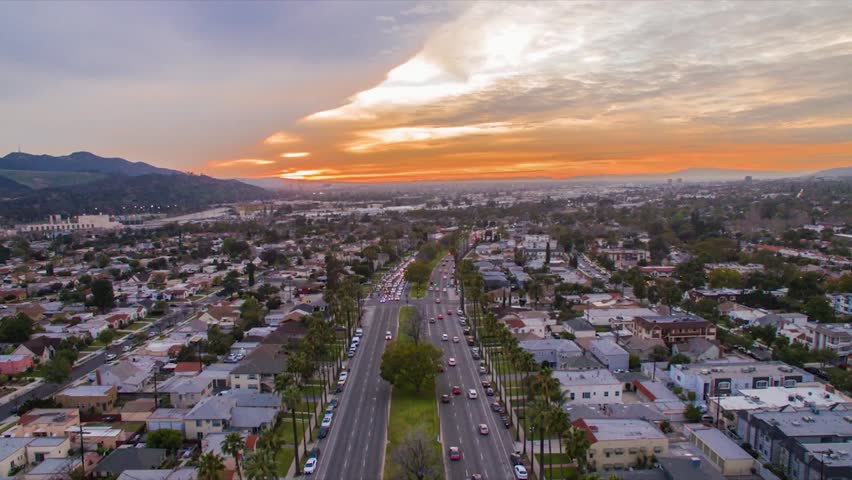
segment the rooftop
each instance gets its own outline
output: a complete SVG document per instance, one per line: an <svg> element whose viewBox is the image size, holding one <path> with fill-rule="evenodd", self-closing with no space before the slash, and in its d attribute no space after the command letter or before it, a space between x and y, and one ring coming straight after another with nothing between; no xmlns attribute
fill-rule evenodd
<svg viewBox="0 0 852 480"><path fill-rule="evenodd" d="M647 421L639 419L608 419L581 419L577 421L589 431L596 441L639 440L662 440L668 438L651 423Z"/></svg>
<svg viewBox="0 0 852 480"><path fill-rule="evenodd" d="M713 362L702 362L680 365L673 365L671 369L673 374L678 370L686 374L701 375L707 378L719 378L740 377L747 375L752 377L769 376L802 376L804 381L810 381L805 379L813 379L812 375L798 368L779 361L748 361L739 363Z"/></svg>
<svg viewBox="0 0 852 480"><path fill-rule="evenodd" d="M80 386L72 387L59 392L59 395L86 397L90 396L94 397L101 396L105 396L109 395L110 391L115 389L115 386L101 385L82 385Z"/></svg>
<svg viewBox="0 0 852 480"><path fill-rule="evenodd" d="M557 379L563 387L569 387L573 385L609 385L622 384L619 380L615 378L609 370L605 369L599 369L595 370L590 370L574 372L558 371L553 371L553 377Z"/></svg>
<svg viewBox="0 0 852 480"><path fill-rule="evenodd" d="M699 439L717 455L721 457L725 460L731 460L752 459L752 456L735 443L734 441L717 429L704 426L700 424L688 424L684 426L685 433L690 433Z"/></svg>
<svg viewBox="0 0 852 480"><path fill-rule="evenodd" d="M852 403L852 399L838 392L831 393L825 390L825 386L782 387L770 387L763 389L750 389L740 390L740 395L720 398L719 402L723 410L747 410L780 408L788 405L795 408L827 407L837 403Z"/></svg>
<svg viewBox="0 0 852 480"><path fill-rule="evenodd" d="M823 443L801 444L805 449L812 453L817 461L824 460L826 467L852 467L852 443L837 443Z"/></svg>
<svg viewBox="0 0 852 480"><path fill-rule="evenodd" d="M761 412L753 414L753 418L759 419L777 427L783 434L789 437L797 437L818 435L827 436L834 435L848 437L852 436L852 418L848 411L830 411L822 410L818 414L811 411L803 412Z"/></svg>

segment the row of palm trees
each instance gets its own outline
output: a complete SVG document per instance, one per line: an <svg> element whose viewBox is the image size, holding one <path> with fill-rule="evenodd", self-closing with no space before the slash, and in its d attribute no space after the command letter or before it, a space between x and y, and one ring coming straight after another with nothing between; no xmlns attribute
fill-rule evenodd
<svg viewBox="0 0 852 480"><path fill-rule="evenodd" d="M544 446L547 437L548 454L546 458L549 466L548 473L553 471L552 439L556 438L559 458L566 458L576 461L581 468L585 466L589 444L584 431L572 425L570 417L564 409L566 399L558 381L552 375L552 370L538 364L531 353L521 348L517 339L502 322L498 322L494 314L484 312L483 305L488 305L489 300L485 294L481 277L470 262L462 260L459 264L458 274L468 306L467 311L472 324L472 331L480 348L488 370L494 373L494 383L500 399L513 421L516 441L520 441L523 434L523 454L534 457L535 439L539 439L539 479L545 479L544 465L545 461ZM564 478L564 462L559 460L560 478ZM526 450L530 439L530 452Z"/></svg>

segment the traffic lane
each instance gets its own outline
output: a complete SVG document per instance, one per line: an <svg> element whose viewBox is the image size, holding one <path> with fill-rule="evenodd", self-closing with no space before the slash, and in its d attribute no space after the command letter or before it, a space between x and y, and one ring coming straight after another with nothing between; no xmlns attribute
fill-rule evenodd
<svg viewBox="0 0 852 480"><path fill-rule="evenodd" d="M489 449L487 436L479 435L478 424L484 423L475 410L475 404L479 401L467 398L467 390L476 387L470 379L465 377L458 367L447 366L441 382L442 392L453 396L450 404L441 404L442 408L440 414L445 453L453 446L459 447L462 455L462 461L446 460L449 478L468 478L475 473L483 474L487 478L501 478L493 476L497 473L486 465L490 457L485 454ZM436 328L430 332L430 340L437 343L444 353L444 364L452 356L458 362L462 361L461 356L465 354L460 347L462 343L444 342L440 336L447 331L448 321L446 316L444 321L436 320ZM439 304L425 307L429 316L437 316ZM451 386L458 386L463 390L461 395L452 395Z"/></svg>
<svg viewBox="0 0 852 480"><path fill-rule="evenodd" d="M449 355L456 359L457 366L452 368L457 375L455 379L462 388L466 400L462 417L470 420L469 425L461 430L461 441L466 444L476 446L475 454L480 457L473 465L480 464L482 469L478 473L483 473L486 478L502 478L512 475L508 457L514 447L509 434L496 414L490 410L490 397L486 396L484 390L481 386L482 378L478 372L478 362L472 358L469 348L465 342L454 343L450 340L448 348ZM446 326L446 332L451 339L455 336L462 338L462 328L459 323L458 317L447 315L445 319L453 318ZM478 426L481 422L489 426L490 434L486 436L479 435ZM471 388L475 389L478 395L478 399L472 400L466 398L467 392ZM450 309L456 305L450 304Z"/></svg>
<svg viewBox="0 0 852 480"><path fill-rule="evenodd" d="M341 403L335 415L328 438L320 441L320 445L328 441L321 458L317 472L318 478L336 479L341 478L380 478L390 392L389 386L380 378L378 367L384 348L384 331L393 330L391 321L395 314L398 318L399 306L394 304L380 304L374 311L364 317L365 342L351 362L350 374L343 392L339 396ZM377 449L382 452L382 456L375 455Z"/></svg>

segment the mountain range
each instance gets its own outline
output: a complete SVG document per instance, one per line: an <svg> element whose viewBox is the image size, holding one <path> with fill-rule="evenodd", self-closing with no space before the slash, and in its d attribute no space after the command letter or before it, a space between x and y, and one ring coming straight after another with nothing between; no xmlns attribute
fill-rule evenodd
<svg viewBox="0 0 852 480"><path fill-rule="evenodd" d="M0 159L0 169L28 171L75 172L91 172L109 175L115 174L133 176L150 174L173 175L180 175L184 174L178 171L154 166L143 162L133 162L120 158L107 158L98 156L89 152L82 151L63 156L37 155L21 152L13 152L8 154Z"/></svg>

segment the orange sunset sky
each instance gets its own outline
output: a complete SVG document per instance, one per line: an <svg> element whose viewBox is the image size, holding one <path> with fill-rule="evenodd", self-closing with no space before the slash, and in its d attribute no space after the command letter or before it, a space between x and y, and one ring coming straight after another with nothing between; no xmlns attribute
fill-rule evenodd
<svg viewBox="0 0 852 480"><path fill-rule="evenodd" d="M3 140L8 150L23 137L30 152L61 153L82 149L220 177L258 177L365 182L522 177L564 178L581 175L667 172L690 167L810 171L852 164L852 2L750 2L350 2L245 4L234 10L203 14L196 25L176 20L199 12L149 5L141 12L126 7L55 20L61 36L67 22L84 30L94 22L116 21L124 16L150 18L157 34L124 47L123 56L102 44L99 49L119 63L161 51L165 63L128 77L114 72L104 60L104 73L70 76L55 90L15 95L5 100L15 122L0 120L0 129L15 133ZM27 138L35 124L50 140ZM143 33L130 25L126 40ZM221 8L197 3L191 8Z"/></svg>

